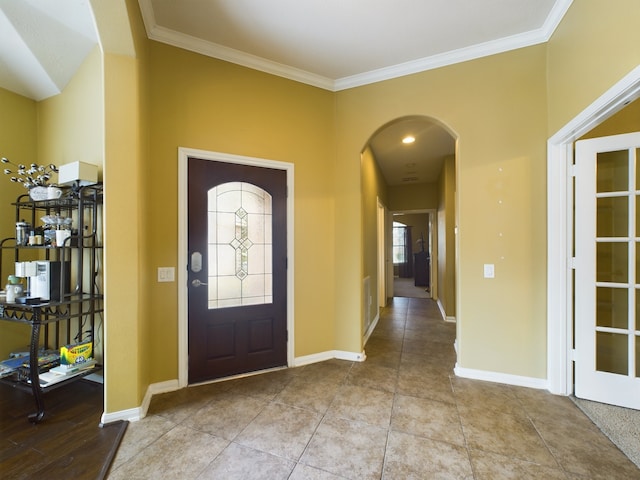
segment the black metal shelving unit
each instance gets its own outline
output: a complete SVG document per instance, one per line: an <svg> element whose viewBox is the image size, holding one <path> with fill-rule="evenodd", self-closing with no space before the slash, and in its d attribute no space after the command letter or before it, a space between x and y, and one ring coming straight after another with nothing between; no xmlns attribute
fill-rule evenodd
<svg viewBox="0 0 640 480"><path fill-rule="evenodd" d="M27 379L14 375L0 380L17 388L31 392L35 398L36 412L29 416L29 420L36 423L42 420L45 414L44 395L47 391L61 387L97 371L99 366L71 375L63 381L46 386L40 385L39 355L42 350L59 350L61 346L84 341L90 338L94 343L102 327L103 297L98 286L102 254L101 227L103 191L101 184L75 188L62 198L54 200L33 201L27 194L19 196L14 205L16 209L16 221L29 220L35 225L39 215L59 215L73 217L78 229L60 246L39 246L17 245L15 238L7 238L0 241L0 279L4 279L15 268L15 263L26 257L59 261L64 265L69 262L69 270L61 267L59 280L60 292L56 299L29 304L17 303L0 303L0 320L21 324L31 328L29 351L29 366Z"/></svg>

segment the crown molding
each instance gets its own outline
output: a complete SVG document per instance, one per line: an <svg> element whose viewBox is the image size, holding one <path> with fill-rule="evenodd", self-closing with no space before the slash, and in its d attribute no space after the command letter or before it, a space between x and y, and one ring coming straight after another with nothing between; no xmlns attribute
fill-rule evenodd
<svg viewBox="0 0 640 480"><path fill-rule="evenodd" d="M334 83L331 79L260 57L184 34L162 27L154 25L151 30L147 30L148 36L151 39L207 56L232 63L249 68L328 90L333 90Z"/></svg>
<svg viewBox="0 0 640 480"><path fill-rule="evenodd" d="M549 40L564 17L564 16L572 4L574 0L557 0L543 25L540 30L544 36L546 42Z"/></svg>
<svg viewBox="0 0 640 480"><path fill-rule="evenodd" d="M150 0L139 0L142 15L148 38L180 48L221 60L334 92L366 85L455 64L517 49L547 42L571 5L574 0L558 0L541 28L520 34L472 46L350 76L337 79L332 79L237 50L174 31L157 25Z"/></svg>
<svg viewBox="0 0 640 480"><path fill-rule="evenodd" d="M411 61L335 80L333 90L338 91L361 86L447 66L492 55L547 42L552 35L574 0L558 0L541 28L520 34L491 41L456 50Z"/></svg>
<svg viewBox="0 0 640 480"><path fill-rule="evenodd" d="M336 80L334 84L334 90L338 91L401 77L484 57L546 42L537 31L517 35L468 47L391 66Z"/></svg>

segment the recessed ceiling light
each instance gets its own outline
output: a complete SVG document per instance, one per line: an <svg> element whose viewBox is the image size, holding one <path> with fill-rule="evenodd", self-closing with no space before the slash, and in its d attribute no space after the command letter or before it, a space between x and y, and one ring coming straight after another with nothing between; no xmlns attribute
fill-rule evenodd
<svg viewBox="0 0 640 480"><path fill-rule="evenodd" d="M402 139L402 143L406 144L410 144L414 142L415 142L415 137L408 135Z"/></svg>

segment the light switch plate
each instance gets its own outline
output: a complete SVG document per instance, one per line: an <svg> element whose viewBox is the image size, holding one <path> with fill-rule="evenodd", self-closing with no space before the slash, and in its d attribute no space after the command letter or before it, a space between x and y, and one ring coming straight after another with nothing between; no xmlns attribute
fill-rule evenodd
<svg viewBox="0 0 640 480"><path fill-rule="evenodd" d="M175 281L175 267L158 267L157 276L157 282L171 282Z"/></svg>
<svg viewBox="0 0 640 480"><path fill-rule="evenodd" d="M494 278L495 276L495 271L494 264L484 264L484 278Z"/></svg>

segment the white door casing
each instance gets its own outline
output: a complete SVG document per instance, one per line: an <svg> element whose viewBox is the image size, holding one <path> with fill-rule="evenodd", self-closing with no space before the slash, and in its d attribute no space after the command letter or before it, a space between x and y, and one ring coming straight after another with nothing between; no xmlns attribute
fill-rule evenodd
<svg viewBox="0 0 640 480"><path fill-rule="evenodd" d="M378 307L382 308L386 306L387 288L387 271L386 248L386 225L387 209L378 196L377 201L377 245L378 283L377 287L378 293Z"/></svg>

